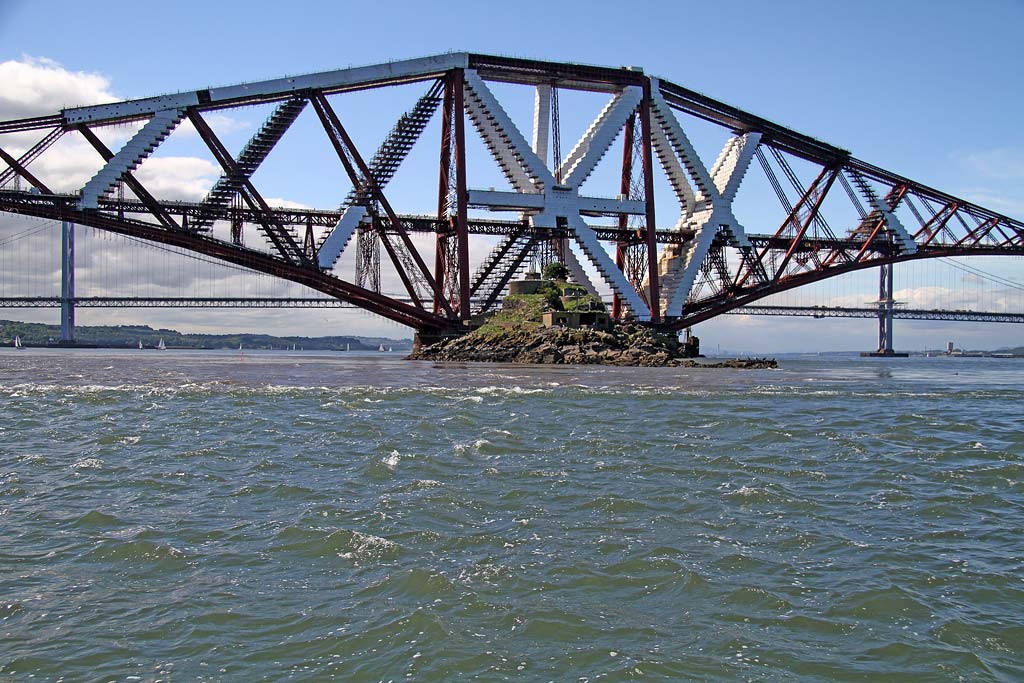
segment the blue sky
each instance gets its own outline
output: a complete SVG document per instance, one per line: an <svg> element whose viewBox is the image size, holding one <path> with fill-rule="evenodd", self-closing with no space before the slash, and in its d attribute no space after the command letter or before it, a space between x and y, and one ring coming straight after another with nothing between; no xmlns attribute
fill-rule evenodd
<svg viewBox="0 0 1024 683"><path fill-rule="evenodd" d="M115 3L28 2L0 0L0 62L28 57L53 59L67 69L106 76L111 94L127 98L458 50L610 65L640 65L645 70L851 151L859 158L1022 219L1024 215L1024 134L1021 130L1024 2L1008 0L977 2L649 2L387 3ZM821 348L857 348L873 344L875 330L866 321L815 322L770 320L758 334L763 350L780 350L810 324ZM726 348L751 346L735 340L736 322L706 324L701 335ZM954 333L1010 342L1024 338L1016 329L961 325ZM906 346L922 347L943 328L904 325ZM319 190L295 200L322 205L337 203ZM363 123L372 128L372 114Z"/></svg>

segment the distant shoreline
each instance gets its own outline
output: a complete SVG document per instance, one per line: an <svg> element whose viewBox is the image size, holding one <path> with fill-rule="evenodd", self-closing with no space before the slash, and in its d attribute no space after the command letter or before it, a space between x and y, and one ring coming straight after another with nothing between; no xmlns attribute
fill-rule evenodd
<svg viewBox="0 0 1024 683"><path fill-rule="evenodd" d="M172 329L155 329L145 325L94 326L76 326L75 344L60 345L60 327L56 325L0 320L0 346L13 346L14 337L20 337L23 346L30 348L72 349L79 348L116 349L137 349L141 342L144 349L156 349L162 340L167 350L235 350L240 346L245 350L267 350L348 351L378 351L381 346L400 352L412 351L411 339L398 339L349 335L310 337L242 333L228 334L204 334L182 333Z"/></svg>

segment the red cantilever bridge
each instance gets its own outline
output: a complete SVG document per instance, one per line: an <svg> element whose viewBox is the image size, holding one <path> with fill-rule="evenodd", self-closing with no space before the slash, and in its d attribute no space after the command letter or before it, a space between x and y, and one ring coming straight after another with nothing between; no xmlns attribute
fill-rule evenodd
<svg viewBox="0 0 1024 683"><path fill-rule="evenodd" d="M0 187L19 187L0 191L0 211L75 223L175 246L301 284L424 332L445 333L462 329L498 304L510 280L529 262L560 260L574 280L593 290L612 291L614 315L678 330L773 294L852 271L917 259L975 255L1024 255L1024 223L856 159L850 153L634 68L610 68L459 53L63 110L55 114L0 123ZM272 207L252 178L266 158L286 143L285 133L304 112L316 120L352 187L337 210L298 210ZM157 197L140 182L136 169L185 121L190 122L223 172L201 202L171 202ZM372 155L356 148L338 104L357 91L414 85L424 88ZM403 213L389 198L388 185L418 141L438 150L437 203L429 215ZM54 193L36 160L59 153L63 136L78 136L96 150L98 171L75 193ZM266 104L272 113L238 154L232 154L209 125L213 112ZM566 154L561 148L559 93L567 100L570 90L596 94L607 104ZM777 218L761 226L742 225L734 211L747 171L761 173L778 201ZM467 159L467 136L478 136L507 182L506 189L483 189ZM516 87L531 89L534 119L526 135L494 93ZM692 128L712 124L728 139L712 165L695 151ZM656 173L670 186L679 211L657 228L654 191ZM585 182L614 147L615 186L598 195ZM405 290L400 297L380 293L380 261L393 267ZM128 123L133 133L119 149L110 149L96 131ZM356 278L347 281L332 271L347 247L356 251ZM471 233L498 237L487 256L471 253ZM254 225L267 240L259 249L241 243L242 226ZM420 141L431 120L440 115L440 140ZM230 223L230 237L215 238L213 225ZM425 232L434 246L423 249Z"/></svg>

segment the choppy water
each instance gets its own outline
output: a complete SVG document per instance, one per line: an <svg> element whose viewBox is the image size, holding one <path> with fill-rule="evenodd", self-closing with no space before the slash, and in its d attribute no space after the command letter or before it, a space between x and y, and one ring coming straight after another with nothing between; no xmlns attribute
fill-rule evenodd
<svg viewBox="0 0 1024 683"><path fill-rule="evenodd" d="M786 361L777 371L433 365L380 356L0 350L0 680L93 681L1019 681L1024 679L1024 391L1024 361L941 359Z"/></svg>

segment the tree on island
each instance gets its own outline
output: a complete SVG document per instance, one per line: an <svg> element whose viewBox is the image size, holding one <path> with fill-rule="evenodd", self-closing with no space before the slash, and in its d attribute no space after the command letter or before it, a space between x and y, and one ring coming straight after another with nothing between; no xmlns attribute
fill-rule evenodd
<svg viewBox="0 0 1024 683"><path fill-rule="evenodd" d="M544 279L556 281L567 281L569 273L567 268L562 262L554 261L545 266L543 272Z"/></svg>

